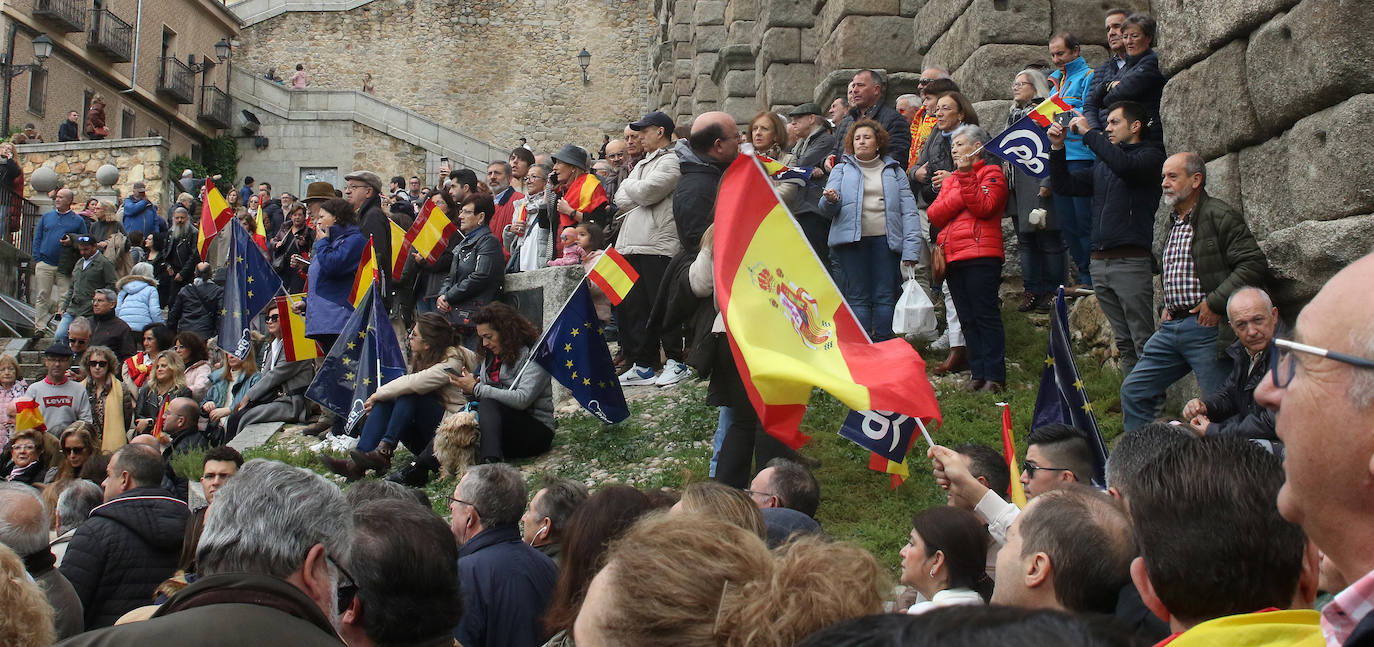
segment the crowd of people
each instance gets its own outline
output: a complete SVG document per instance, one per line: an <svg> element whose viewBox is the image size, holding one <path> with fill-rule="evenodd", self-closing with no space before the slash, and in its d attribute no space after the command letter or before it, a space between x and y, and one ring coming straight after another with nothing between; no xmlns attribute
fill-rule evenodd
<svg viewBox="0 0 1374 647"><path fill-rule="evenodd" d="M34 233L36 338L53 335L31 384L13 356L0 356L0 644L122 645L155 642L501 646L778 645L1374 645L1374 566L1364 547L1374 530L1365 502L1374 492L1374 310L1360 295L1374 276L1374 254L1339 271L1288 328L1270 297L1268 264L1239 210L1206 192L1206 166L1195 152L1166 150L1159 107L1162 86L1151 16L1112 9L1104 17L1112 58L1090 68L1073 34L1054 34L1045 61L1029 61L1011 80L1010 127L1053 96L1072 107L1048 125L1048 174L1040 178L985 151L994 136L945 69L924 69L917 93L888 98L883 74L861 69L827 111L814 103L754 116L742 133L731 114L708 111L682 127L660 111L631 122L595 155L571 143L546 156L523 144L479 174L443 163L437 181L354 170L340 188L316 181L299 197L248 177L223 195L291 296L256 318L248 354L241 358L215 343L226 290L227 235L200 254L193 218L204 196L180 195L166 218L138 183L122 203L85 202L61 188ZM1012 219L1025 291L1018 311L1049 310L1061 285L1073 296L1093 295L1112 327L1122 372L1123 429L1105 463L1106 487L1093 487L1094 453L1080 429L1056 423L1030 429L1018 481L1027 503L1015 503L1012 470L1000 449L980 444L930 447L926 457L949 505L914 511L899 563L885 564L855 544L830 537L816 516L824 501L810 461L765 432L733 358L712 293L716 190L727 167L751 153L802 172L769 178L870 339L889 340L905 275L945 308L935 375L969 371L968 389L996 393L1008 386L1001 300L1004 219ZM556 436L552 377L533 357L541 330L500 298L505 274L594 263L612 244L640 279L616 306L596 289L596 314L615 335L621 386L670 388L697 375L709 379L708 403L719 408L709 479L678 490L586 485L550 474L533 489L508 461L546 453ZM305 398L319 360L294 358L300 333L329 353L355 308L351 295L370 238L374 259L391 259L393 226L405 231L438 208L457 226L432 254L412 250L396 280L383 270L376 297L405 336L406 374L373 388L356 426ZM227 445L247 424L301 422L306 434L357 437L348 454L319 456L345 487L303 468L243 456ZM1201 392L1176 415L1163 411L1166 388L1192 372ZM460 475L452 494L434 503L422 488L437 472ZM196 451L205 506L194 509L183 458ZM1153 243L1159 200L1168 206L1167 237ZM1154 274L1162 274L1163 310L1155 310ZM414 459L393 466L402 444Z"/></svg>

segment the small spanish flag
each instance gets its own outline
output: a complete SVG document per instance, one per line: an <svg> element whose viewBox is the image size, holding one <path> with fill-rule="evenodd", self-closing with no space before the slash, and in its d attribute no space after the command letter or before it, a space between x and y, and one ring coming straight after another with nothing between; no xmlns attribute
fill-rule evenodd
<svg viewBox="0 0 1374 647"><path fill-rule="evenodd" d="M378 264L374 254L373 237L369 236L367 245L364 250L358 270L349 297L350 302L356 308L374 282L380 283Z"/></svg>
<svg viewBox="0 0 1374 647"><path fill-rule="evenodd" d="M612 247L608 247L595 263L587 274L587 278L601 289L612 305L619 305L638 279L640 275L621 254Z"/></svg>
<svg viewBox="0 0 1374 647"><path fill-rule="evenodd" d="M46 431L43 416L36 401L30 398L15 400L16 413L15 426L16 431L23 431L29 429L36 429L40 431Z"/></svg>
<svg viewBox="0 0 1374 647"><path fill-rule="evenodd" d="M808 180L811 174L811 169L798 169L789 167L776 160L762 154L756 153L756 154L768 175L778 180L799 180L804 181Z"/></svg>
<svg viewBox="0 0 1374 647"><path fill-rule="evenodd" d="M605 189L594 173L584 173L570 184L564 198L574 210L585 213L593 211L609 202Z"/></svg>
<svg viewBox="0 0 1374 647"><path fill-rule="evenodd" d="M267 239L264 222L265 218L261 205L259 205L256 217L254 229L251 233L254 241L263 251L264 253L268 253L267 243Z"/></svg>
<svg viewBox="0 0 1374 647"><path fill-rule="evenodd" d="M233 211L218 189L214 187L213 182L207 177L204 189L202 204L202 212L198 233L197 248L203 261L208 259L209 246L216 235L228 226L233 217Z"/></svg>
<svg viewBox="0 0 1374 647"><path fill-rule="evenodd" d="M406 237L406 233L395 222L387 219L391 230L390 240L391 246L391 262L390 275L393 280L399 280L403 271L412 246L410 241Z"/></svg>
<svg viewBox="0 0 1374 647"><path fill-rule="evenodd" d="M431 197L425 204L416 220L404 236L408 244L425 258L427 263L434 264L447 248L449 240L458 229L455 223L451 220L440 206L437 197Z"/></svg>
<svg viewBox="0 0 1374 647"><path fill-rule="evenodd" d="M1009 469L1010 478L1009 495L1012 502L1023 509L1027 502L1025 494L1020 478L1020 472L1017 460L1012 421L1009 403L997 403L1003 408L1002 423L1002 437L1004 448L1004 456Z"/></svg>
<svg viewBox="0 0 1374 647"><path fill-rule="evenodd" d="M165 397L158 410L156 419L150 434L161 441L162 435L163 423L166 411L173 397Z"/></svg>
<svg viewBox="0 0 1374 647"><path fill-rule="evenodd" d="M283 353L286 360L291 362L316 358L324 355L318 344L304 335L304 321L302 317L291 309L291 304L301 301L305 298L305 293L275 297L275 306L279 319L283 343Z"/></svg>
<svg viewBox="0 0 1374 647"><path fill-rule="evenodd" d="M1053 123L1053 119L1059 114L1072 109L1066 101L1056 94L1043 102L1032 111L1028 115L1030 119L1040 126L1047 128Z"/></svg>

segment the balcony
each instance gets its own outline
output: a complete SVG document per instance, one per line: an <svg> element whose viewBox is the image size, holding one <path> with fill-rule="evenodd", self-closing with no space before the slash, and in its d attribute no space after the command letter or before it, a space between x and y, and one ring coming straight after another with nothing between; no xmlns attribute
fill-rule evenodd
<svg viewBox="0 0 1374 647"><path fill-rule="evenodd" d="M189 65L174 56L165 56L160 58L160 73L156 90L158 94L168 98L179 104L195 104L194 92L195 88L195 73Z"/></svg>
<svg viewBox="0 0 1374 647"><path fill-rule="evenodd" d="M121 63L131 61L133 27L107 9L94 9L90 11L91 27L88 32L87 48L103 55L112 62Z"/></svg>
<svg viewBox="0 0 1374 647"><path fill-rule="evenodd" d="M202 97L198 117L201 121L218 128L230 128L231 104L229 96L226 92L212 85L202 86Z"/></svg>
<svg viewBox="0 0 1374 647"><path fill-rule="evenodd" d="M45 19L53 24L59 26L64 32L77 32L85 30L86 0L34 0L33 15L38 18Z"/></svg>

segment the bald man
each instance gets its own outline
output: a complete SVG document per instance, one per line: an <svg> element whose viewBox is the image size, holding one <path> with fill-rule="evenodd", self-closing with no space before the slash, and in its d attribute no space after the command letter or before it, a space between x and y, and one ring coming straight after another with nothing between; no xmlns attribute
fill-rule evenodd
<svg viewBox="0 0 1374 647"><path fill-rule="evenodd" d="M691 134L685 145L681 142L675 147L681 162L682 175L674 194L674 214L680 241L684 250L694 254L699 248L701 235L712 222L717 189L723 172L738 155L741 139L739 129L733 117L726 112L714 111L699 115L692 124Z"/></svg>
<svg viewBox="0 0 1374 647"><path fill-rule="evenodd" d="M632 167L629 158L626 141L622 139L613 139L605 146L605 161L609 162L612 168L608 178L603 181L607 195L613 198L621 183L629 174Z"/></svg>

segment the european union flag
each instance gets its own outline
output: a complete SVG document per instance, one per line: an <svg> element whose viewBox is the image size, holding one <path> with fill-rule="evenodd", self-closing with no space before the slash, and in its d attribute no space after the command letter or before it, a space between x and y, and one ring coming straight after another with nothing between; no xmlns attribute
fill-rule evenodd
<svg viewBox="0 0 1374 647"><path fill-rule="evenodd" d="M231 252L228 262L228 278L225 287L218 332L218 347L241 359L246 358L251 347L249 335L251 321L263 308L272 303L282 285L281 279L273 270L247 231L237 219L231 219Z"/></svg>
<svg viewBox="0 0 1374 647"><path fill-rule="evenodd" d="M567 388L584 408L606 424L613 424L624 420L630 415L604 335L604 325L597 316L587 283L583 281L575 291L556 319L549 327L532 356L532 360L540 364L556 379Z"/></svg>
<svg viewBox="0 0 1374 647"><path fill-rule="evenodd" d="M1106 446L1082 381L1077 370L1070 343L1067 311L1061 286L1057 295L1051 319L1050 337L1033 415L1032 429L1055 423L1066 424L1078 430L1084 437L1093 453L1094 471L1092 481L1095 486L1106 488L1105 467L1107 456Z"/></svg>
<svg viewBox="0 0 1374 647"><path fill-rule="evenodd" d="M1009 127L985 144L985 150L1006 160L1023 172L1034 177L1043 178L1049 175L1049 162L1051 145L1046 130L1033 121L1029 115Z"/></svg>
<svg viewBox="0 0 1374 647"><path fill-rule="evenodd" d="M375 280L344 326L306 392L306 397L345 419L345 433L350 432L363 414L363 403L375 392L379 385L402 376L407 372L402 351L384 307L380 307L375 295L378 289Z"/></svg>

